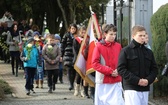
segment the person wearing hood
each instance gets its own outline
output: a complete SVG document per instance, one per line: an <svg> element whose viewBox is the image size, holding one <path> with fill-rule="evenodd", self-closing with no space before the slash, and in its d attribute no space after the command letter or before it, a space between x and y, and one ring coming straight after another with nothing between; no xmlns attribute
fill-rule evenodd
<svg viewBox="0 0 168 105"><path fill-rule="evenodd" d="M7 32L8 34L7 33L7 38L6 42L9 46L9 48L11 59L12 72L13 76L14 74L17 78L18 74L18 70L19 60L20 53L19 48L19 44L21 40L19 34L18 25L17 24L13 24L9 32ZM15 73L14 67L16 67L16 71Z"/></svg>
<svg viewBox="0 0 168 105"><path fill-rule="evenodd" d="M60 83L63 83L63 70L62 57L60 57L59 66L59 73L56 81L59 79ZM56 43L60 49L61 46L61 42L60 44L61 38L59 34L55 34L55 39ZM57 83L58 82L56 82L56 83Z"/></svg>
<svg viewBox="0 0 168 105"><path fill-rule="evenodd" d="M36 70L38 62L38 58L39 54L38 56L38 51L35 45L34 44L34 39L32 37L28 39L25 47L23 51L24 52L22 52L20 57L23 62L24 62L24 66L26 74L26 85L25 83L26 94L28 95L30 94L30 90L32 90L34 94L33 85L33 83Z"/></svg>

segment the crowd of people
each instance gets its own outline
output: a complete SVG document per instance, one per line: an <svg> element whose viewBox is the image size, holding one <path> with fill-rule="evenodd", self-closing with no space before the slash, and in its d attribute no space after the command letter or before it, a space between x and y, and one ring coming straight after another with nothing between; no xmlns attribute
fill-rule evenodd
<svg viewBox="0 0 168 105"><path fill-rule="evenodd" d="M32 24L32 19L30 25L26 24L26 21L22 21L22 25L15 22L13 24L10 28L6 27L6 23L0 24L1 37L7 36L3 41L6 45L8 49L9 53L2 54L1 59L3 58L6 62L9 58L11 63L12 75L19 76L18 70L20 66L24 69L26 82L25 84L26 94L29 95L31 91L35 93L34 88L34 83L36 84L35 88L43 88L44 75L47 75L48 91L50 94L56 89L56 85L58 81L63 84L63 70L66 70L68 78L70 91L74 89L74 95L76 96L80 95L83 97L92 98L95 105L148 105L148 101L149 87L154 81L157 75L157 70L158 70L152 51L150 50L146 40L147 34L145 28L142 26L137 25L132 28L132 39L133 39L129 45L123 48L120 43L116 42L117 29L115 25L109 24L103 26L102 31L103 38L98 42L96 42L96 46L93 52L92 65L95 71L95 88L91 87L90 90L91 95L89 92L89 84L78 74L74 68L74 64L77 58L78 53L83 39L86 34L86 27L83 26L79 27L74 23L69 25L68 31L64 34L62 38L57 34L51 34L47 28L45 34L41 35L39 29L37 25ZM1 48L1 52L3 52L2 47ZM6 55L10 55L10 58Z"/></svg>
<svg viewBox="0 0 168 105"><path fill-rule="evenodd" d="M1 37L5 37L0 42L5 44L7 48L7 53L1 55L1 60L7 61L11 63L12 76L14 74L17 78L19 74L17 69L24 69L24 77L26 80L25 87L27 96L28 95L32 92L35 93L34 88L43 88L44 76L46 75L48 85L49 89L48 92L51 93L56 89L56 85L58 81L63 84L63 70L66 70L69 82L69 89L70 91L74 89L74 95L78 97L81 87L81 96L84 97L90 98L88 91L89 86L88 85L86 81L83 81L79 74L76 71L73 66L75 62L82 40L86 32L86 27L82 26L78 28L76 24L70 24L68 31L65 34L61 41L61 38L59 34L50 34L49 29L45 29L44 35L41 35L39 29L37 25L32 24L32 19L30 19L31 24L27 24L25 20L24 20L19 24L18 22L14 21L12 26L11 27L7 27L7 23L1 23L0 32L1 30ZM1 45L1 49L0 51L3 52L3 48ZM79 33L78 31L79 28ZM74 46L77 45L76 47Z"/></svg>

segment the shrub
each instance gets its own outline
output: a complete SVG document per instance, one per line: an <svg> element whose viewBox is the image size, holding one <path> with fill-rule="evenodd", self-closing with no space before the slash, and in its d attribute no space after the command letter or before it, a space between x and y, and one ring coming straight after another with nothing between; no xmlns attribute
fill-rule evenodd
<svg viewBox="0 0 168 105"><path fill-rule="evenodd" d="M156 13L152 16L150 24L151 28L152 36L153 45L152 43L152 49L154 53L155 58L159 68L159 73L158 78L160 81L154 84L154 95L157 96L163 96L168 95L168 87L167 89L168 83L168 78L166 77L164 77L160 75L162 70L162 69L166 63L166 59L165 50L166 41L168 41L168 11L167 13L168 7L168 3L160 7Z"/></svg>

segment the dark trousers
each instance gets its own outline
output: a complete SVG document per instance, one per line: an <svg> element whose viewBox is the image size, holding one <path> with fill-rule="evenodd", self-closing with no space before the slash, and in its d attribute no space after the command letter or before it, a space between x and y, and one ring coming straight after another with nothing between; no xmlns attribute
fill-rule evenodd
<svg viewBox="0 0 168 105"><path fill-rule="evenodd" d="M63 67L62 62L59 62L59 80L62 81L63 79L62 80L63 74Z"/></svg>
<svg viewBox="0 0 168 105"><path fill-rule="evenodd" d="M18 67L19 61L20 57L19 59L20 53L19 51L10 51L11 59L12 73L15 74L14 67L16 67L16 75L18 75Z"/></svg>
<svg viewBox="0 0 168 105"><path fill-rule="evenodd" d="M83 86L81 75L80 77L79 73L76 73L76 82L77 84L81 84L81 82Z"/></svg>
<svg viewBox="0 0 168 105"><path fill-rule="evenodd" d="M45 70L47 71L48 83L48 87L52 89L52 86L55 85L58 77L58 69L53 69L55 70Z"/></svg>
<svg viewBox="0 0 168 105"><path fill-rule="evenodd" d="M74 88L74 82L76 74L76 71L73 66L67 66L66 69L67 69L68 77L70 85L70 88Z"/></svg>
<svg viewBox="0 0 168 105"><path fill-rule="evenodd" d="M33 88L34 78L36 70L36 68L26 67L25 66L26 77L26 81L25 88L28 90L32 90Z"/></svg>

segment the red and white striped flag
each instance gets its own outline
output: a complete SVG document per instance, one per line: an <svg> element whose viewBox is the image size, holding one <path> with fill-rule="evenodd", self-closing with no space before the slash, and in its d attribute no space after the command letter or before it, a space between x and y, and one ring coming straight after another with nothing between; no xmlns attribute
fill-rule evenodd
<svg viewBox="0 0 168 105"><path fill-rule="evenodd" d="M98 23L96 16L96 14L93 14L90 19L89 22L86 33L86 35L85 35L80 48L77 59L74 66L75 70L79 73L81 77L87 81L90 85L90 86L94 86L94 78L91 74L93 71L94 73L94 71L91 64L92 56L93 51L97 41L97 39L101 39L100 29Z"/></svg>

